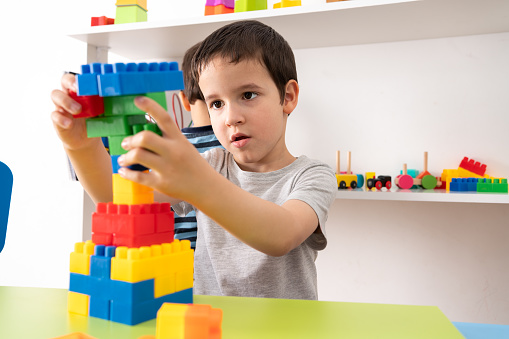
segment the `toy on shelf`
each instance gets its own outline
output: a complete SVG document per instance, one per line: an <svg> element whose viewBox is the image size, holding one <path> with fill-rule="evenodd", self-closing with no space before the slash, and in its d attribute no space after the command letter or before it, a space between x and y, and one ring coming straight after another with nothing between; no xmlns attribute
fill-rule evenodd
<svg viewBox="0 0 509 339"><path fill-rule="evenodd" d="M486 178L492 178L486 174L487 165L473 160L466 157L464 157L460 163L459 167L456 169L444 169L441 176L442 180L446 183L446 187L447 191L450 191L450 185L453 178L479 178L477 179Z"/></svg>
<svg viewBox="0 0 509 339"><path fill-rule="evenodd" d="M301 0L281 0L281 2L275 3L274 2L273 7L274 9L278 8L293 7L297 6L301 6Z"/></svg>
<svg viewBox="0 0 509 339"><path fill-rule="evenodd" d="M375 172L367 172L366 175L366 188L369 190L376 188L376 190L382 190L380 189L385 188L389 191L392 187L392 180L391 176L383 175L379 175L377 178Z"/></svg>
<svg viewBox="0 0 509 339"><path fill-rule="evenodd" d="M116 5L116 11L115 24L119 24L139 22L143 22L147 21L147 0L117 0Z"/></svg>
<svg viewBox="0 0 509 339"><path fill-rule="evenodd" d="M205 15L212 15L225 14L234 13L235 4L235 0L206 0L205 11Z"/></svg>
<svg viewBox="0 0 509 339"><path fill-rule="evenodd" d="M136 95L148 95L166 108L166 98L164 91L183 89L183 76L176 63L156 63L106 64L82 65L82 75L77 75L78 94L69 94L83 105L80 116L86 119L88 137L107 137L112 161L113 202L99 203L92 217L92 241L77 243L70 257L70 282L68 296L68 312L96 317L129 325L133 325L155 318L161 305L166 302L187 304L193 302L193 278L194 256L189 241L174 240L174 216L168 203L154 203L153 189L122 178L118 174L117 156L127 152L120 147L121 140L144 130L148 130L161 134L157 125L148 121L144 112L136 108L133 102ZM130 169L144 171L149 170L139 164Z"/></svg>
<svg viewBox="0 0 509 339"><path fill-rule="evenodd" d="M92 17L91 20L91 26L98 26L107 25L111 25L115 23L115 19L113 18L109 18L105 16L100 16L102 17Z"/></svg>
<svg viewBox="0 0 509 339"><path fill-rule="evenodd" d="M409 171L407 168L407 164L403 164L403 169L400 175L395 178L395 183L399 188L404 189L410 189L416 187L420 187L424 189L444 188L441 179L430 174L428 170L428 152L424 152L424 167L423 171L419 173L417 170L409 170L413 173L409 175Z"/></svg>
<svg viewBox="0 0 509 339"><path fill-rule="evenodd" d="M251 11L262 10L266 10L267 8L267 0L236 0L235 2L234 11L235 13L242 12Z"/></svg>
<svg viewBox="0 0 509 339"><path fill-rule="evenodd" d="M351 152L347 153L347 172L340 172L340 151L336 151L336 176L338 187L339 189L343 189L350 188L354 189L358 187L361 188L364 182L364 177L361 175L353 174L351 170Z"/></svg>

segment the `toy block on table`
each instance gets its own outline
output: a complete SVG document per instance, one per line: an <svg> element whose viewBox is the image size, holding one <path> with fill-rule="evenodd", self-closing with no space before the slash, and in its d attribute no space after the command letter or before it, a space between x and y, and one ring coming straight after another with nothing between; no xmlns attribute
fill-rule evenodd
<svg viewBox="0 0 509 339"><path fill-rule="evenodd" d="M450 191L453 192L476 192L477 190L477 186L478 178L452 178L451 182L450 183Z"/></svg>
<svg viewBox="0 0 509 339"><path fill-rule="evenodd" d="M488 178L483 178L485 179L479 179L477 183L477 192L482 193L508 193L508 187L507 178L496 178L492 179Z"/></svg>
<svg viewBox="0 0 509 339"><path fill-rule="evenodd" d="M261 10L266 10L267 8L267 0L236 0L235 2L234 11L235 13L240 12L252 11Z"/></svg>
<svg viewBox="0 0 509 339"><path fill-rule="evenodd" d="M486 170L487 166L486 164L482 164L466 157L464 157L459 166L458 170L463 169L467 171L471 172L482 177L483 176L485 175Z"/></svg>
<svg viewBox="0 0 509 339"><path fill-rule="evenodd" d="M98 203L96 212L92 213L92 241L97 244L134 247L149 246L155 244L159 244L173 241L174 223L174 216L169 203L160 203L133 205L119 205L112 203Z"/></svg>
<svg viewBox="0 0 509 339"><path fill-rule="evenodd" d="M213 308L209 305L195 304L189 305L164 303L157 314L156 327L156 339L220 339L222 336L222 309Z"/></svg>
<svg viewBox="0 0 509 339"><path fill-rule="evenodd" d="M278 8L293 7L297 6L301 6L301 0L281 0L283 1L273 4L273 8L275 9Z"/></svg>
<svg viewBox="0 0 509 339"><path fill-rule="evenodd" d="M105 16L102 16L98 17L92 17L91 20L91 26L98 26L107 25L111 25L115 23L115 19L113 18L109 18Z"/></svg>

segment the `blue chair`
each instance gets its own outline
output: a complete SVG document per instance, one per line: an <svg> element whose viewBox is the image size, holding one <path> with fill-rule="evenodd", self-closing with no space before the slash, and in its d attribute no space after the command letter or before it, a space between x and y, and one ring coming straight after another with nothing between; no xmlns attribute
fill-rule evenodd
<svg viewBox="0 0 509 339"><path fill-rule="evenodd" d="M5 244L5 240L9 213L13 182L13 175L9 167L0 161L0 252L2 251Z"/></svg>

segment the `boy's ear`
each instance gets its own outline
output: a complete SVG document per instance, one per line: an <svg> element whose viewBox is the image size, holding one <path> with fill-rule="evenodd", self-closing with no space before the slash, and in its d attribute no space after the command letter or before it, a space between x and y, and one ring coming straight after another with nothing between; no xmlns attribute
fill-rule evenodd
<svg viewBox="0 0 509 339"><path fill-rule="evenodd" d="M283 112L289 115L291 114L296 107L298 102L299 91L299 87L298 83L294 80L292 78L286 85L285 96L283 106Z"/></svg>
<svg viewBox="0 0 509 339"><path fill-rule="evenodd" d="M186 111L190 112L191 110L190 103L187 97L184 93L183 91L179 91L179 97Z"/></svg>

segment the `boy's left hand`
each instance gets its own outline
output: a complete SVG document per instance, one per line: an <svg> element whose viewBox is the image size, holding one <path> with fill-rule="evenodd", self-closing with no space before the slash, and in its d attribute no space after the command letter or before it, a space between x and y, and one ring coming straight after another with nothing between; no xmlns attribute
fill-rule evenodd
<svg viewBox="0 0 509 339"><path fill-rule="evenodd" d="M176 199L189 201L198 192L205 187L203 182L204 174L208 171L213 170L208 163L204 160L196 149L183 135L166 110L150 98L140 96L135 99L135 105L140 109L148 113L156 122L162 132L162 137L150 131L142 131L133 136L128 137L123 140L122 147L129 152L119 157L118 161L121 168L118 173L124 178L150 187L160 192ZM131 170L125 167L134 164L140 164L152 170L149 172L141 172Z"/></svg>

